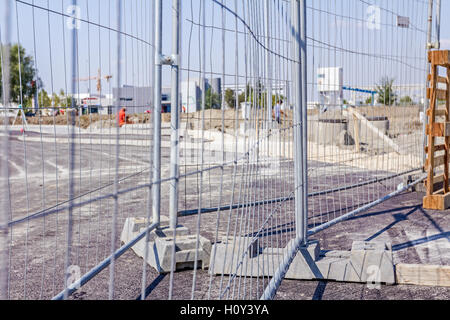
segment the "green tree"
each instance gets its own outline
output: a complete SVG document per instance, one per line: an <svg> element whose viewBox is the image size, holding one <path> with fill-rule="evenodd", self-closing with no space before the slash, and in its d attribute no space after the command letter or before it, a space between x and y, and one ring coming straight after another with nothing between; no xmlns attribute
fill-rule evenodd
<svg viewBox="0 0 450 320"><path fill-rule="evenodd" d="M67 96L63 89L61 89L59 93L59 99L60 103L59 103L62 108L70 107L70 101ZM55 105L57 105L56 103L55 101Z"/></svg>
<svg viewBox="0 0 450 320"><path fill-rule="evenodd" d="M365 101L365 104L368 105L372 105L373 104L372 97L368 97Z"/></svg>
<svg viewBox="0 0 450 320"><path fill-rule="evenodd" d="M227 105L231 108L235 108L236 97L235 96L235 91L231 89L226 89L224 98Z"/></svg>
<svg viewBox="0 0 450 320"><path fill-rule="evenodd" d="M208 88L205 94L205 109L220 109L221 103L221 98L219 94L212 92L212 87Z"/></svg>
<svg viewBox="0 0 450 320"><path fill-rule="evenodd" d="M385 105L395 105L397 101L397 96L394 91L393 88L394 79L390 79L390 78L385 77L381 79L381 84L376 86L376 90L378 94L378 103Z"/></svg>
<svg viewBox="0 0 450 320"><path fill-rule="evenodd" d="M34 65L34 61L32 57L26 54L25 49L21 46L15 44L10 47L10 92L11 100L16 103L20 103L22 97L23 106L24 108L31 107L31 101L33 96L36 92L36 84L35 80L36 72ZM3 93L2 82L2 73L0 72L0 97ZM42 81L38 77L37 82L39 88L43 87ZM4 60L2 64L6 64ZM0 63L0 71L2 67ZM20 56L20 64L19 61L19 54ZM20 73L19 70L19 65L20 67Z"/></svg>
<svg viewBox="0 0 450 320"><path fill-rule="evenodd" d="M51 97L54 107L61 107L62 101L61 97L56 93L53 93L52 98Z"/></svg>
<svg viewBox="0 0 450 320"><path fill-rule="evenodd" d="M285 97L282 95L273 95L272 98L272 104L274 107L277 103L277 101L285 101Z"/></svg>
<svg viewBox="0 0 450 320"><path fill-rule="evenodd" d="M51 99L46 91L47 90L41 89L38 95L39 103L39 107L42 108L50 108L52 105L52 99Z"/></svg>
<svg viewBox="0 0 450 320"><path fill-rule="evenodd" d="M400 99L400 104L402 105L406 105L410 104L409 105L413 104L412 98L408 96L405 96Z"/></svg>

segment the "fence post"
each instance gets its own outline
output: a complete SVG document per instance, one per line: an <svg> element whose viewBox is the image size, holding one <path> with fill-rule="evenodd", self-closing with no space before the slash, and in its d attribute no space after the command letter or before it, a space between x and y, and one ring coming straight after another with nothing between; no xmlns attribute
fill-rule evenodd
<svg viewBox="0 0 450 320"><path fill-rule="evenodd" d="M303 92L305 88L303 85L303 79L306 75L302 65L306 56L306 50L302 41L305 34L305 30L300 30L305 27L301 24L305 23L305 5L304 1L296 0L291 0L292 10L292 29L293 51L293 58L299 62L294 64L293 77L293 89L295 98L294 109L294 117L295 121L294 128L294 140L295 150L294 159L295 181L295 208L296 230L297 238L301 238L301 244L305 244L307 239L306 226L306 216L307 210L306 203L307 199L306 192L306 167L305 160L307 155L305 147L307 142L305 134L306 125L304 122L306 119L306 109L305 111Z"/></svg>
<svg viewBox="0 0 450 320"><path fill-rule="evenodd" d="M308 148L307 143L308 126L307 117L307 56L306 17L306 0L300 0L300 25L301 67L302 99L301 105L302 113L302 144L303 142L302 154L303 158L302 163L303 190L302 191L304 199L302 209L303 214L302 218L303 234L303 243L307 243L308 209L308 165L307 152Z"/></svg>
<svg viewBox="0 0 450 320"><path fill-rule="evenodd" d="M154 95L154 109L153 116L154 120L153 149L153 183L156 184L152 186L152 203L153 223L160 223L160 201L161 187L160 183L161 177L161 172L160 168L161 162L161 114L162 106L161 108L162 64L162 0L156 0L155 5L155 57L154 68L155 72Z"/></svg>
<svg viewBox="0 0 450 320"><path fill-rule="evenodd" d="M441 17L441 0L437 0L436 5L436 41L437 41L436 45L436 49L440 49L440 35Z"/></svg>
<svg viewBox="0 0 450 320"><path fill-rule="evenodd" d="M272 82L271 84L272 78L272 69L270 48L271 48L271 40L270 17L272 13L270 10L270 0L264 1L266 22L265 25L266 41L265 43L266 47L265 62L265 66L266 72L265 72L267 91L267 99L266 103L267 111L267 129L271 129L272 125Z"/></svg>
<svg viewBox="0 0 450 320"><path fill-rule="evenodd" d="M176 229L178 222L177 213L178 215L178 201L179 169L178 165L179 159L179 128L180 118L179 91L179 67L180 63L179 59L180 41L180 0L173 0L173 7L172 42L173 53L172 62L172 77L171 100L171 145L170 168L170 176L173 180L170 181L170 205L169 209L170 215L170 228Z"/></svg>
<svg viewBox="0 0 450 320"><path fill-rule="evenodd" d="M426 96L426 92L428 85L428 79L425 83L424 93L424 97L425 97L424 101L423 118L422 138L423 142L423 146L422 155L423 153L422 161L424 168L425 166L426 158L426 154L425 150L427 145L427 140L426 129L428 122L427 110L429 107L429 102ZM429 0L428 13L427 41L426 48L427 54L429 49L431 49L432 45L431 43L432 33L433 9L433 0ZM425 78L426 80L430 72L430 66L426 55L426 71Z"/></svg>
<svg viewBox="0 0 450 320"><path fill-rule="evenodd" d="M5 156L0 163L0 179L1 183L0 188L3 189L2 194L0 194L0 300L6 300L8 297L8 255L9 245L8 236L9 228L8 224L10 217L9 171L8 166L8 159L10 150L9 139L9 116L7 107L10 102L10 69L11 27L12 5L10 0L5 3L4 21L5 25L4 29L0 27L0 48L2 57L1 61L2 77L2 98L4 115L3 120L3 126L4 134L2 138L1 149ZM1 43L1 35L2 29L5 31L5 43Z"/></svg>

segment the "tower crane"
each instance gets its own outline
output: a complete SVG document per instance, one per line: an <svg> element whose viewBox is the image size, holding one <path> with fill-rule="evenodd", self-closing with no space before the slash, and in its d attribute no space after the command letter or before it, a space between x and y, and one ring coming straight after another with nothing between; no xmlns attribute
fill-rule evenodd
<svg viewBox="0 0 450 320"><path fill-rule="evenodd" d="M108 80L106 81L109 82L112 77L112 75L107 75L103 76L101 75L101 71L99 68L97 76L93 76L84 78L78 78L74 80L79 81L85 81L96 80L97 82L97 92L100 93L102 88L102 79Z"/></svg>

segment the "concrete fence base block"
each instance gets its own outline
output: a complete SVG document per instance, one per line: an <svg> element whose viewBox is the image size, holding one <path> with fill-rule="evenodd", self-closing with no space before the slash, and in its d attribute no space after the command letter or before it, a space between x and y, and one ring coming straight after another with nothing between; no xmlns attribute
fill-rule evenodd
<svg viewBox="0 0 450 320"><path fill-rule="evenodd" d="M197 248L197 235L189 235L189 229L180 225L175 230L168 227L169 221L167 217L161 216L161 223L160 227L150 232L147 243L145 243L145 238L136 243L131 249L140 257L144 259L147 248L147 263L161 273L167 273L171 272L172 266L172 255L174 248L174 235L176 236L175 253L175 270L193 269L195 265L195 259ZM122 243L127 243L133 239L144 230L147 225L146 219L136 218L127 218L121 236ZM200 235L198 242L197 266L205 269L209 267L210 256L211 252L211 242Z"/></svg>
<svg viewBox="0 0 450 320"><path fill-rule="evenodd" d="M378 283L395 284L395 269L393 261L392 249L390 243L380 243L356 241L353 244L349 261L345 277L345 281L352 282L365 282Z"/></svg>
<svg viewBox="0 0 450 320"><path fill-rule="evenodd" d="M262 267L258 258L260 249L257 238L253 243L253 237L223 237L222 241L213 245L211 253L209 273L212 274L235 274L234 273L251 276L257 276L259 268ZM264 267L268 269L269 265Z"/></svg>
<svg viewBox="0 0 450 320"><path fill-rule="evenodd" d="M319 241L312 241L300 248L284 278L296 280L329 280L347 282L395 284L395 273L391 245L387 243L355 241L351 251L321 251ZM213 245L210 266L211 264L210 274L234 274L251 277L262 276L273 276L277 269L280 262L291 243L285 248L270 248L258 249L257 243L253 244L255 248L251 249L248 254L244 256L243 248L249 248L250 238L238 238L234 240L230 239ZM239 244L243 245L238 252Z"/></svg>

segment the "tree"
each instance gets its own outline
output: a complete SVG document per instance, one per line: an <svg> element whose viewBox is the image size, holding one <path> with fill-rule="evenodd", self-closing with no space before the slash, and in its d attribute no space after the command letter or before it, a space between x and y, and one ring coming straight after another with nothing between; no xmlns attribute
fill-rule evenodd
<svg viewBox="0 0 450 320"><path fill-rule="evenodd" d="M70 107L70 100L66 95L66 94L63 89L61 89L59 95L60 106L63 108ZM57 105L56 102L55 100L55 105Z"/></svg>
<svg viewBox="0 0 450 320"><path fill-rule="evenodd" d="M365 102L366 105L373 105L372 97L370 97L366 99Z"/></svg>
<svg viewBox="0 0 450 320"><path fill-rule="evenodd" d="M412 98L408 96L405 96L400 99L400 104L404 105L413 104Z"/></svg>
<svg viewBox="0 0 450 320"><path fill-rule="evenodd" d="M53 93L52 98L51 97L54 107L61 107L62 101L61 97L56 93Z"/></svg>
<svg viewBox="0 0 450 320"><path fill-rule="evenodd" d="M381 84L376 86L376 90L378 94L378 102L381 104L387 105L392 106L390 105L395 105L397 101L397 96L394 91L393 88L394 79L391 79L386 77L381 79Z"/></svg>
<svg viewBox="0 0 450 320"><path fill-rule="evenodd" d="M17 44L10 46L10 96L12 101L19 104L22 100L24 108L31 107L31 101L33 96L36 92L37 87L44 87L40 78L37 79L37 86L35 81L36 71L32 57L26 54L25 49ZM2 73L0 72L0 97L3 93L2 82ZM20 64L19 61L19 53L20 55ZM4 60L2 64L6 64ZM0 71L2 67L0 63ZM19 70L19 65L20 67L20 73Z"/></svg>
<svg viewBox="0 0 450 320"><path fill-rule="evenodd" d="M39 107L42 108L50 108L52 105L52 101L47 92L45 91L47 90L41 89L38 95Z"/></svg>
<svg viewBox="0 0 450 320"><path fill-rule="evenodd" d="M278 101L285 101L285 97L282 95L276 94L272 96L272 105L274 106L276 105Z"/></svg>
<svg viewBox="0 0 450 320"><path fill-rule="evenodd" d="M205 109L220 109L221 104L221 100L220 95L214 92L212 92L212 87L208 88L205 94Z"/></svg>
<svg viewBox="0 0 450 320"><path fill-rule="evenodd" d="M235 91L231 89L226 89L224 98L225 100L225 101L230 108L235 108L236 97L235 96Z"/></svg>

